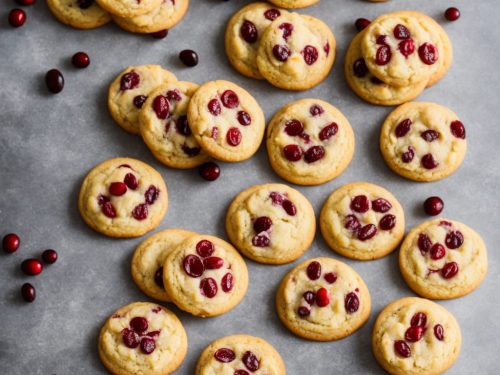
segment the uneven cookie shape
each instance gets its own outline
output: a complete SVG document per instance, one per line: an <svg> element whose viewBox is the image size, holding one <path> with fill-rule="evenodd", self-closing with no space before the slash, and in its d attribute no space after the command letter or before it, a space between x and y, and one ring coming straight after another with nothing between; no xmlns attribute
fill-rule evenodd
<svg viewBox="0 0 500 375"><path fill-rule="evenodd" d="M228 81L219 80L206 82L193 95L188 107L188 121L195 138L205 152L217 159L232 162L248 159L258 150L264 134L265 121L263 112L256 100L244 89Z"/></svg>
<svg viewBox="0 0 500 375"><path fill-rule="evenodd" d="M317 341L327 341L338 340L351 334L361 327L368 319L371 308L371 301L369 292L366 285L359 275L349 266L331 258L322 257L302 262L286 275L281 283L276 296L276 306L279 317L285 326L295 334L304 338Z"/></svg>
<svg viewBox="0 0 500 375"><path fill-rule="evenodd" d="M133 0L96 0L101 7L109 12L114 15L121 17L125 17L130 18L145 14L160 6L163 0L139 0L141 1Z"/></svg>
<svg viewBox="0 0 500 375"><path fill-rule="evenodd" d="M353 157L355 145L354 134L348 121L342 113L330 104L318 99L303 99L288 104L279 110L268 125L267 134L267 151L271 166L279 176L290 182L301 185L317 185L328 181L336 177L346 169Z"/></svg>
<svg viewBox="0 0 500 375"><path fill-rule="evenodd" d="M288 8L301 8L310 6L319 2L321 0L269 0L269 2L281 7Z"/></svg>
<svg viewBox="0 0 500 375"><path fill-rule="evenodd" d="M425 222L414 228L410 232L402 243L399 258L400 271L410 288L423 297L435 299L448 299L460 297L469 293L478 287L485 277L487 270L487 252L484 242L476 232L464 224L446 219L437 219Z"/></svg>
<svg viewBox="0 0 500 375"><path fill-rule="evenodd" d="M93 29L105 25L111 21L111 17L109 13L103 9L93 0L47 0L47 4L52 14L61 22L72 27L82 29Z"/></svg>
<svg viewBox="0 0 500 375"><path fill-rule="evenodd" d="M380 146L383 157L390 168L397 173L406 178L417 181L435 181L447 177L457 170L464 159L467 147L465 127L456 114L447 108L438 104L422 102L412 102L401 105L388 115L381 128L380 141Z"/></svg>
<svg viewBox="0 0 500 375"><path fill-rule="evenodd" d="M293 13L287 13L277 19L267 28L262 36L258 50L256 62L259 70L263 77L276 87L289 90L306 90L320 83L329 73L334 63L336 42L333 34L329 27L320 20L310 16Z"/></svg>
<svg viewBox="0 0 500 375"><path fill-rule="evenodd" d="M247 375L251 374L260 375L286 375L285 365L280 355L273 346L261 338L242 334L218 338L204 349L198 360L195 375L231 374L240 375Z"/></svg>
<svg viewBox="0 0 500 375"><path fill-rule="evenodd" d="M159 375L170 374L178 368L184 359L187 351L187 335L180 321L172 312L161 306L145 302L135 302L119 309L107 320L100 333L98 349L101 360L108 370L113 374L128 375L140 374L145 375Z"/></svg>
<svg viewBox="0 0 500 375"><path fill-rule="evenodd" d="M111 237L137 237L155 228L162 220L167 210L168 204L167 188L160 174L150 166L138 160L127 158L115 158L104 162L93 168L83 181L79 196L79 210L85 222L96 231Z"/></svg>
<svg viewBox="0 0 500 375"><path fill-rule="evenodd" d="M169 297L179 308L196 316L209 317L222 314L234 308L243 298L246 293L248 285L248 271L244 261L236 250L228 243L215 237L206 235L195 235L182 242L165 260L163 278L165 288Z"/></svg>
<svg viewBox="0 0 500 375"><path fill-rule="evenodd" d="M314 238L316 227L316 222L313 208L307 199L298 191L282 184L265 184L250 187L237 195L228 209L226 217L226 231L230 240L238 250L248 257L258 262L268 264L281 264L288 263L297 259L308 249Z"/></svg>
<svg viewBox="0 0 500 375"><path fill-rule="evenodd" d="M404 236L405 226L404 212L398 200L387 190L377 185L363 182L355 182L344 185L333 192L324 203L320 216L320 226L323 237L332 250L342 255L353 259L364 260L370 260L382 257L393 251L399 244Z"/></svg>
<svg viewBox="0 0 500 375"><path fill-rule="evenodd" d="M410 297L397 300L385 307L379 315L375 323L372 335L372 350L377 360L388 373L395 375L437 375L446 371L456 360L459 354L461 345L461 333L460 328L453 315L440 305L425 299Z"/></svg>

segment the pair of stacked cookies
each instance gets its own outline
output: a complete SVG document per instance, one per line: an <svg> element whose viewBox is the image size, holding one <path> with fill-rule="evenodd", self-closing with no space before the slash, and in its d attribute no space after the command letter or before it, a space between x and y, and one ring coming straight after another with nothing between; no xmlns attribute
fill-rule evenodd
<svg viewBox="0 0 500 375"><path fill-rule="evenodd" d="M347 51L344 65L347 82L356 94L369 103L381 105L398 105L414 99L426 88L438 82L448 71L452 62L452 45L446 33L440 25L429 16L415 11L397 11L380 16L370 23L368 27L355 36Z"/></svg>
<svg viewBox="0 0 500 375"><path fill-rule="evenodd" d="M320 20L310 16L292 13L280 8L275 8L266 3L261 2L249 4L232 16L227 25L225 36L225 48L230 63L242 74L249 77L259 79L265 79L276 87L289 90L306 90L320 83L329 73L334 63L336 43L333 33L327 25Z"/></svg>

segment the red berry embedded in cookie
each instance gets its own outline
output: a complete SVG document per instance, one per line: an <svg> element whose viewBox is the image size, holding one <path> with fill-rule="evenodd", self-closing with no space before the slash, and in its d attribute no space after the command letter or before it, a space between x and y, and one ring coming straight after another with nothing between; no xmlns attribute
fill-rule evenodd
<svg viewBox="0 0 500 375"><path fill-rule="evenodd" d="M24 283L22 286L21 291L21 295L23 299L27 302L32 302L35 300L36 296L36 291L32 284L28 283Z"/></svg>
<svg viewBox="0 0 500 375"><path fill-rule="evenodd" d="M455 138L465 139L466 135L465 129L461 121L457 120L455 121L453 121L450 125L450 130L453 136L457 137Z"/></svg>
<svg viewBox="0 0 500 375"><path fill-rule="evenodd" d="M330 298L328 290L324 288L320 288L316 293L316 305L319 307L323 307L327 306L330 302Z"/></svg>
<svg viewBox="0 0 500 375"><path fill-rule="evenodd" d="M134 174L132 173L127 173L124 178L124 182L126 186L132 190L136 190L138 186L138 182Z"/></svg>
<svg viewBox="0 0 500 375"><path fill-rule="evenodd" d="M187 49L182 51L179 54L179 58L183 64L189 67L193 67L197 65L198 63L198 55L195 51Z"/></svg>
<svg viewBox="0 0 500 375"><path fill-rule="evenodd" d="M293 162L299 161L302 157L302 152L301 148L297 145L293 144L289 144L291 145L288 145L283 148L283 152L286 159Z"/></svg>
<svg viewBox="0 0 500 375"><path fill-rule="evenodd" d="M325 42L327 43L323 46L323 49L327 56L329 55L330 50L330 46L329 42Z"/></svg>
<svg viewBox="0 0 500 375"><path fill-rule="evenodd" d="M389 46L387 45L381 45L377 50L375 60L376 64L382 66L388 64L392 57L392 53Z"/></svg>
<svg viewBox="0 0 500 375"><path fill-rule="evenodd" d="M258 32L256 27L255 24L250 21L246 20L245 20L241 26L240 29L240 34L243 39L248 43L250 44L255 43L258 39Z"/></svg>
<svg viewBox="0 0 500 375"><path fill-rule="evenodd" d="M53 264L57 261L58 257L58 255L56 251L52 249L48 249L42 252L42 258L45 264Z"/></svg>
<svg viewBox="0 0 500 375"><path fill-rule="evenodd" d="M427 215L434 216L439 215L442 211L444 207L444 204L441 198L436 196L434 196L426 199L423 206L424 206L424 210Z"/></svg>
<svg viewBox="0 0 500 375"><path fill-rule="evenodd" d="M76 67L82 69L88 67L90 64L90 59L88 55L84 52L76 52L72 57L72 64Z"/></svg>
<svg viewBox="0 0 500 375"><path fill-rule="evenodd" d="M203 259L203 264L204 262L205 269L221 269L219 268L223 267L224 263L223 259L219 257L211 256L213 257L210 257Z"/></svg>
<svg viewBox="0 0 500 375"><path fill-rule="evenodd" d="M268 247L270 244L270 238L268 233L267 232L263 232L261 233L256 235L252 238L252 242L253 246L258 247Z"/></svg>
<svg viewBox="0 0 500 375"><path fill-rule="evenodd" d="M94 0L77 0L77 4L80 9L87 9L91 7L89 6L92 6L94 2Z"/></svg>
<svg viewBox="0 0 500 375"><path fill-rule="evenodd" d="M383 198L380 198L376 199L371 202L373 211L380 213L385 213L390 210L392 206L390 202Z"/></svg>
<svg viewBox="0 0 500 375"><path fill-rule="evenodd" d="M459 230L450 232L446 235L445 242L446 246L450 249L456 249L462 246L464 239L463 235Z"/></svg>
<svg viewBox="0 0 500 375"><path fill-rule="evenodd" d="M387 45L388 47L387 40L387 35L379 35L376 39L376 44L381 45Z"/></svg>
<svg viewBox="0 0 500 375"><path fill-rule="evenodd" d="M397 39L402 40L409 39L411 36L411 34L407 27L401 24L397 24L399 25L396 25L393 31L394 37Z"/></svg>
<svg viewBox="0 0 500 375"><path fill-rule="evenodd" d="M147 100L147 96L143 95L139 95L135 97L134 96L133 102L134 106L139 109L141 109L144 103Z"/></svg>
<svg viewBox="0 0 500 375"><path fill-rule="evenodd" d="M216 163L212 162L207 162L200 166L199 172L201 177L208 181L213 181L217 179L220 175L220 168Z"/></svg>
<svg viewBox="0 0 500 375"><path fill-rule="evenodd" d="M432 260L437 260L441 259L446 255L446 251L443 245L436 243L431 248L429 253Z"/></svg>
<svg viewBox="0 0 500 375"><path fill-rule="evenodd" d="M286 61L289 57L291 53L290 49L285 45L275 45L273 48L273 54L276 59L281 62L282 62Z"/></svg>
<svg viewBox="0 0 500 375"><path fill-rule="evenodd" d="M358 311L360 303L359 298L356 293L352 292L349 292L345 297L344 306L347 313L351 314L357 311Z"/></svg>
<svg viewBox="0 0 500 375"><path fill-rule="evenodd" d="M412 161L414 157L415 153L415 151L413 147L412 146L408 146L408 150L402 154L402 160L404 163L408 163Z"/></svg>
<svg viewBox="0 0 500 375"><path fill-rule="evenodd" d="M417 244L420 251L423 256L429 251L432 246L432 243L430 239L426 234L422 233L420 233L418 239Z"/></svg>
<svg viewBox="0 0 500 375"><path fill-rule="evenodd" d="M121 77L120 86L120 88L122 91L134 89L139 86L140 82L140 77L136 72L132 70L132 71L125 74Z"/></svg>
<svg viewBox="0 0 500 375"><path fill-rule="evenodd" d="M132 212L132 216L137 220L139 221L144 220L147 218L148 214L148 205L144 203L145 204L140 204L135 207Z"/></svg>
<svg viewBox="0 0 500 375"><path fill-rule="evenodd" d="M312 261L308 266L306 272L309 279L315 281L313 280L318 280L321 276L321 265L320 263L316 261Z"/></svg>
<svg viewBox="0 0 500 375"><path fill-rule="evenodd" d="M194 278L200 277L204 272L205 271L205 267L202 261L198 256L194 255L188 255L184 258L183 263L183 268L187 275Z"/></svg>
<svg viewBox="0 0 500 375"><path fill-rule="evenodd" d="M43 265L39 260L31 258L32 259L27 259L22 262L21 267L22 272L26 274L27 275L33 276L37 275L41 273L43 269Z"/></svg>
<svg viewBox="0 0 500 375"><path fill-rule="evenodd" d="M355 22L355 26L358 31L360 31L366 28L371 22L371 21L365 18L357 18Z"/></svg>
<svg viewBox="0 0 500 375"><path fill-rule="evenodd" d="M233 127L228 130L228 131L226 135L226 139L228 144L231 146L235 147L239 145L240 144L242 139L242 135L239 129L234 127Z"/></svg>
<svg viewBox="0 0 500 375"><path fill-rule="evenodd" d="M246 368L252 372L254 372L258 370L260 366L260 362L256 355L252 352L250 351L246 351L248 352L245 352L242 358L242 362L243 362Z"/></svg>
<svg viewBox="0 0 500 375"><path fill-rule="evenodd" d="M153 338L143 337L140 343L140 348L143 353L147 355L151 354L156 348L155 341Z"/></svg>
<svg viewBox="0 0 500 375"><path fill-rule="evenodd" d="M8 18L9 24L13 27L19 27L23 26L26 21L27 17L26 13L24 10L20 9L12 9L9 14Z"/></svg>
<svg viewBox="0 0 500 375"><path fill-rule="evenodd" d="M108 199L107 201L103 201L102 203L103 204L99 203L100 206L101 204L101 210L104 215L109 218L115 218L117 214L116 215L116 211L113 205L109 200L109 199L102 196L99 197L101 197L104 199Z"/></svg>
<svg viewBox="0 0 500 375"><path fill-rule="evenodd" d="M135 317L130 320L129 324L132 329L136 332L140 334L144 333L148 328L148 320L143 317Z"/></svg>
<svg viewBox="0 0 500 375"><path fill-rule="evenodd" d="M196 251L201 257L205 258L210 256L214 253L215 249L215 248L212 242L208 240L202 240L197 243L196 247Z"/></svg>
<svg viewBox="0 0 500 375"><path fill-rule="evenodd" d="M432 44L428 43L425 43L420 46L418 50L419 56L423 63L427 65L432 65L437 62L438 58L438 51L436 47Z"/></svg>
<svg viewBox="0 0 500 375"><path fill-rule="evenodd" d="M319 135L319 139L323 141L325 141L336 135L338 131L338 125L334 122L326 126L320 131Z"/></svg>
<svg viewBox="0 0 500 375"><path fill-rule="evenodd" d="M286 213L291 216L295 216L297 212L296 206L290 200L286 199L284 201L283 199L282 206Z"/></svg>
<svg viewBox="0 0 500 375"><path fill-rule="evenodd" d="M304 154L304 160L308 163L313 163L323 158L325 154L325 150L323 146L311 146Z"/></svg>
<svg viewBox="0 0 500 375"><path fill-rule="evenodd" d="M235 360L236 356L233 350L232 350L228 348L219 348L214 354L214 358L218 361L224 363L229 363Z"/></svg>
<svg viewBox="0 0 500 375"><path fill-rule="evenodd" d="M406 58L407 58L414 52L415 48L415 47L414 43L412 39L408 39L401 41L398 45L398 49L402 55Z"/></svg>
<svg viewBox="0 0 500 375"><path fill-rule="evenodd" d="M454 21L458 20L460 16L460 12L458 8L454 7L449 7L451 8L446 9L445 14L444 13L446 19L450 21Z"/></svg>
<svg viewBox="0 0 500 375"><path fill-rule="evenodd" d="M439 164L438 163L434 158L432 154L429 153L429 154L424 155L421 160L421 162L422 166L426 169L432 169L436 168Z"/></svg>
<svg viewBox="0 0 500 375"><path fill-rule="evenodd" d="M310 107L310 114L314 117L318 116L324 113L324 109L319 105L315 104Z"/></svg>
<svg viewBox="0 0 500 375"><path fill-rule="evenodd" d="M291 24L286 22L279 25L278 28L283 31L283 33L282 35L284 40L287 41L290 36L291 36L294 29L294 26Z"/></svg>
<svg viewBox="0 0 500 375"><path fill-rule="evenodd" d="M409 119L404 119L398 124L395 130L396 137L400 138L401 137L405 136L410 130L412 123L413 122Z"/></svg>
<svg viewBox="0 0 500 375"><path fill-rule="evenodd" d="M178 133L186 137L187 137L192 134L187 121L187 116L183 115L185 116L179 116L179 117L175 122L175 128L177 132Z"/></svg>
<svg viewBox="0 0 500 375"><path fill-rule="evenodd" d="M405 335L405 340L409 342L417 342L422 338L425 331L425 328L421 326L411 326L406 330Z"/></svg>
<svg viewBox="0 0 500 375"><path fill-rule="evenodd" d="M162 95L158 95L158 96L154 98L152 105L153 110L158 118L159 119L163 120L168 118L170 113L170 107L169 103L168 98Z"/></svg>
<svg viewBox="0 0 500 375"><path fill-rule="evenodd" d="M361 226L361 225L358 219L353 215L348 215L345 217L344 224L344 228L347 229L354 231L358 230Z"/></svg>
<svg viewBox="0 0 500 375"><path fill-rule="evenodd" d="M221 286L223 291L226 293L230 292L232 290L234 283L234 279L232 274L230 273L226 273L223 277L221 281Z"/></svg>
<svg viewBox="0 0 500 375"><path fill-rule="evenodd" d="M437 131L431 130L427 130L421 133L421 138L428 142L432 142L437 139L439 138L439 134Z"/></svg>
<svg viewBox="0 0 500 375"><path fill-rule="evenodd" d="M425 327L427 322L427 318L426 314L422 312L418 312L412 317L410 325L413 327L417 327L415 326L421 327Z"/></svg>
<svg viewBox="0 0 500 375"><path fill-rule="evenodd" d="M319 56L318 50L313 46L307 44L301 52L302 55L306 64L309 65L313 65L317 60Z"/></svg>
<svg viewBox="0 0 500 375"><path fill-rule="evenodd" d="M303 124L299 121L295 119L294 119L287 121L285 124L284 131L290 136L297 136L303 133L304 129Z"/></svg>
<svg viewBox="0 0 500 375"><path fill-rule="evenodd" d="M435 337L439 340L442 341L444 340L444 329L442 325L440 324L436 324L433 329Z"/></svg>
<svg viewBox="0 0 500 375"><path fill-rule="evenodd" d="M310 308L304 306L300 306L298 309L298 312L299 316L304 317L305 317L309 316L311 311Z"/></svg>
<svg viewBox="0 0 500 375"><path fill-rule="evenodd" d="M404 358L409 358L411 355L411 350L409 346L405 341L401 340L397 340L394 344L394 349L396 353L400 356Z"/></svg>
<svg viewBox="0 0 500 375"><path fill-rule="evenodd" d="M209 101L207 107L209 111L212 115L217 116L221 113L221 107L220 103L218 99L213 99Z"/></svg>
<svg viewBox="0 0 500 375"><path fill-rule="evenodd" d="M159 267L155 273L154 278L155 283L162 289L164 288L163 275L163 267Z"/></svg>
<svg viewBox="0 0 500 375"><path fill-rule="evenodd" d="M361 78L365 77L368 73L368 69L366 65L365 60L362 58L358 59L353 63L353 72L356 77Z"/></svg>
<svg viewBox="0 0 500 375"><path fill-rule="evenodd" d="M271 192L270 195L271 200L273 205L282 205L284 198L280 193L276 192Z"/></svg>
<svg viewBox="0 0 500 375"><path fill-rule="evenodd" d="M154 204L158 197L160 192L155 186L151 185L150 185L145 194L144 193L146 203L150 205Z"/></svg>
<svg viewBox="0 0 500 375"><path fill-rule="evenodd" d="M266 216L261 216L263 217L258 217L254 222L253 227L256 233L261 233L259 232L267 231L271 228L272 224L272 219Z"/></svg>
<svg viewBox="0 0 500 375"><path fill-rule="evenodd" d="M45 79L46 85L49 91L55 94L56 94L62 91L64 87L64 78L62 74L59 70L55 69L50 69L46 74Z"/></svg>
<svg viewBox="0 0 500 375"><path fill-rule="evenodd" d="M448 279L452 278L453 277L458 273L459 269L458 264L455 262L449 262L448 264L447 262L441 270L441 274L443 278Z"/></svg>
<svg viewBox="0 0 500 375"><path fill-rule="evenodd" d="M137 333L130 329L126 328L124 328L121 333L122 335L122 339L125 345L129 348L133 349L138 347L140 343L140 337Z"/></svg>
<svg viewBox="0 0 500 375"><path fill-rule="evenodd" d="M310 291L306 291L303 295L303 297L308 304L312 306L314 303L316 299L316 296L314 292Z"/></svg>
<svg viewBox="0 0 500 375"><path fill-rule="evenodd" d="M337 279L337 274L332 272L331 272L324 274L324 279L330 284L334 284Z"/></svg>
<svg viewBox="0 0 500 375"><path fill-rule="evenodd" d="M2 242L2 246L4 251L8 253L14 253L18 249L20 244L20 240L19 236L13 233L11 233L4 236Z"/></svg>
<svg viewBox="0 0 500 375"><path fill-rule="evenodd" d="M215 279L211 278L205 278L200 281L200 288L202 295L206 296L208 298L213 298L217 294L218 288Z"/></svg>
<svg viewBox="0 0 500 375"><path fill-rule="evenodd" d="M232 108L236 108L239 104L239 99L237 95L234 91L230 90L227 90L222 93L221 98L222 103L224 107L232 109Z"/></svg>
<svg viewBox="0 0 500 375"><path fill-rule="evenodd" d="M237 114L237 119L239 123L243 126L247 126L251 124L251 116L245 111L239 111Z"/></svg>
<svg viewBox="0 0 500 375"><path fill-rule="evenodd" d="M120 196L124 195L127 191L127 187L125 183L121 182L114 182L110 184L109 189L109 193L114 196Z"/></svg>
<svg viewBox="0 0 500 375"><path fill-rule="evenodd" d="M367 224L358 230L358 236L357 236L359 240L364 241L368 240L372 238L376 235L377 231L377 227L373 224Z"/></svg>
<svg viewBox="0 0 500 375"><path fill-rule="evenodd" d="M166 37L167 37L168 33L168 29L164 29L150 34L151 36L152 37L156 39L162 39Z"/></svg>
<svg viewBox="0 0 500 375"><path fill-rule="evenodd" d="M368 211L370 208L370 202L366 195L358 195L353 198L351 202L350 207L353 211L360 213L364 213Z"/></svg>
<svg viewBox="0 0 500 375"><path fill-rule="evenodd" d="M386 214L388 215L383 216L379 223L380 230L381 229L387 231L393 229L396 224L396 218L395 216L391 214Z"/></svg>
<svg viewBox="0 0 500 375"><path fill-rule="evenodd" d="M272 8L264 12L264 17L269 20L272 21L279 17L281 14L281 12L277 9Z"/></svg>

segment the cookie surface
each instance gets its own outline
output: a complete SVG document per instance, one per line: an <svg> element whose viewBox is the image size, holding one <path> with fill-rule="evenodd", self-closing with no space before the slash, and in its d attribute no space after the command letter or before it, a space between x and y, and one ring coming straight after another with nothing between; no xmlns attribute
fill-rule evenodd
<svg viewBox="0 0 500 375"><path fill-rule="evenodd" d="M263 77L276 87L289 90L306 90L318 84L326 78L334 64L336 43L331 29L319 19L306 15L302 16L296 13L287 13L275 20L263 33L257 53L257 66Z"/></svg>
<svg viewBox="0 0 500 375"><path fill-rule="evenodd" d="M373 329L372 338L372 350L377 360L388 373L395 375L440 375L454 363L459 355L461 344L461 333L460 328L453 315L440 305L426 299L411 297L406 297L387 305L378 316Z"/></svg>
<svg viewBox="0 0 500 375"><path fill-rule="evenodd" d="M366 285L360 276L349 266L332 258L321 257L305 261L297 266L285 276L279 287L276 298L276 306L279 317L285 326L295 334L304 338L317 341L327 341L338 340L351 334L362 326L368 319L371 309L371 301L369 292Z"/></svg>
<svg viewBox="0 0 500 375"><path fill-rule="evenodd" d="M150 92L157 87L168 82L177 82L176 77L170 72L157 65L143 65L139 66L130 66L120 73L111 84L108 91L108 108L113 119L125 130L133 134L140 134L138 116L141 109Z"/></svg>
<svg viewBox="0 0 500 375"><path fill-rule="evenodd" d="M320 226L323 237L332 250L349 258L361 260L368 260L380 258L392 252L399 244L404 236L405 226L405 219L403 209L397 199L387 190L377 185L364 182L355 182L344 185L333 192L324 203L320 216Z"/></svg>
<svg viewBox="0 0 500 375"><path fill-rule="evenodd" d="M319 2L321 0L269 0L269 2L281 7L288 8L301 8L310 6Z"/></svg>
<svg viewBox="0 0 500 375"><path fill-rule="evenodd" d="M82 217L87 224L95 230L110 237L137 237L155 228L162 220L167 210L168 204L167 188L160 174L150 166L138 160L127 158L116 158L105 161L93 168L83 181L79 195L79 209Z"/></svg>
<svg viewBox="0 0 500 375"><path fill-rule="evenodd" d="M134 252L131 264L131 274L134 281L141 291L150 297L162 301L169 302L170 300L164 288L163 281L163 264L168 255L183 241L196 233L180 229L167 229L152 235L139 244Z"/></svg>
<svg viewBox="0 0 500 375"><path fill-rule="evenodd" d="M382 125L380 137L380 146L382 154L388 166L397 173L406 178L417 181L435 181L447 177L457 170L465 157L467 146L465 128L455 113L443 106L434 103L418 102L410 102L400 106L390 113Z"/></svg>
<svg viewBox="0 0 500 375"><path fill-rule="evenodd" d="M469 293L478 287L485 277L487 270L487 252L484 242L476 232L464 224L446 219L435 219L421 224L411 230L401 245L399 260L400 269L403 276L410 288L423 297L435 299L447 299L460 297Z"/></svg>
<svg viewBox="0 0 500 375"><path fill-rule="evenodd" d="M222 314L234 308L243 298L246 293L248 285L248 273L246 265L243 259L235 249L228 243L216 237L205 235L195 235L182 242L165 260L163 277L165 288L169 297L179 308L196 316L209 317Z"/></svg>
<svg viewBox="0 0 500 375"><path fill-rule="evenodd" d="M264 114L258 103L247 91L231 82L219 80L206 82L195 93L192 97L188 107L188 121L195 138L205 152L217 159L232 162L248 159L258 150L264 134L265 124Z"/></svg>
<svg viewBox="0 0 500 375"><path fill-rule="evenodd" d="M109 13L103 9L95 2L80 2L76 0L47 0L48 7L52 14L61 22L72 27L82 29L90 29L99 27L111 22L111 17Z"/></svg>
<svg viewBox="0 0 500 375"><path fill-rule="evenodd" d="M149 97L143 105L139 115L140 132L144 141L155 157L164 164L170 167L183 169L196 167L209 160L209 156L203 151L193 136L187 120L188 105L192 96L199 86L190 82L178 81L161 85L149 93Z"/></svg>
<svg viewBox="0 0 500 375"><path fill-rule="evenodd" d="M187 351L187 335L179 319L170 311L156 304L145 302L135 302L119 309L107 320L100 332L98 348L100 359L110 372L117 375L161 375L170 374L178 368L184 359Z"/></svg>
<svg viewBox="0 0 500 375"><path fill-rule="evenodd" d="M316 227L316 223L314 211L308 200L298 191L282 184L266 184L253 186L241 192L235 197L227 211L226 220L226 231L230 240L238 250L248 257L258 262L268 264L281 264L288 263L297 259L308 249L314 238Z"/></svg>
<svg viewBox="0 0 500 375"><path fill-rule="evenodd" d="M139 1L135 0L95 0L101 7L109 12L114 15L122 17L133 17L145 14L160 6L163 0L143 0Z"/></svg>
<svg viewBox="0 0 500 375"><path fill-rule="evenodd" d="M215 340L203 350L198 360L195 375L233 374L242 375L250 373L272 375L286 375L285 365L280 355L273 346L261 338L242 334L238 335L228 336Z"/></svg>
<svg viewBox="0 0 500 375"><path fill-rule="evenodd" d="M318 99L303 99L288 104L279 110L274 116L268 126L266 143L268 156L271 166L278 175L286 180L299 185L317 185L328 181L336 177L346 169L353 157L355 146L354 134L350 124L343 114L330 104Z"/></svg>

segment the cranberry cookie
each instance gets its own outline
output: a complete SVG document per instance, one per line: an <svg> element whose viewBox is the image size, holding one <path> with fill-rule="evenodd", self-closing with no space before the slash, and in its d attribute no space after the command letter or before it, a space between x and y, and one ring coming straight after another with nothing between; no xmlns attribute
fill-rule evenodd
<svg viewBox="0 0 500 375"><path fill-rule="evenodd" d="M461 343L461 333L460 328L453 315L440 305L425 299L410 297L397 300L385 307L379 315L374 326L372 336L372 350L377 360L388 373L395 375L439 375L446 371L457 359L460 351Z"/></svg>
<svg viewBox="0 0 500 375"><path fill-rule="evenodd" d="M380 137L380 146L383 157L390 168L395 172L406 178L417 181L434 181L442 179L450 175L458 169L465 156L467 147L465 127L456 114L447 108L438 104L421 102L412 102L401 105L388 115L382 127Z"/></svg>
<svg viewBox="0 0 500 375"><path fill-rule="evenodd" d="M270 0L268 1L278 6L280 6L286 8L302 8L310 6L319 2L321 0Z"/></svg>
<svg viewBox="0 0 500 375"><path fill-rule="evenodd" d="M173 373L183 361L187 351L187 335L180 321L172 312L161 306L145 302L136 302L123 307L118 310L107 320L100 333L98 349L101 360L106 367L112 374L121 375L164 375Z"/></svg>
<svg viewBox="0 0 500 375"><path fill-rule="evenodd" d="M272 22L262 35L257 54L257 66L263 77L276 87L289 90L306 90L317 85L327 77L334 63L336 43L334 36L329 27L320 20L310 16L293 13L287 13Z"/></svg>
<svg viewBox="0 0 500 375"><path fill-rule="evenodd" d="M167 188L160 174L150 166L138 160L127 158L115 158L104 162L94 167L84 180L79 195L79 210L85 222L96 231L111 237L135 237L140 236L153 229L161 222L167 210L168 204Z"/></svg>
<svg viewBox="0 0 500 375"><path fill-rule="evenodd" d="M285 365L280 355L273 346L261 338L242 334L238 335L228 336L216 340L206 347L201 354L196 367L195 375L231 374L240 375L247 375L251 374L260 375L286 375Z"/></svg>
<svg viewBox="0 0 500 375"><path fill-rule="evenodd" d="M295 334L304 338L317 341L327 341L338 340L351 334L361 327L368 319L371 308L371 301L368 289L361 277L350 266L331 258L322 257L302 262L286 275L279 286L276 299L276 306L279 317L285 326Z"/></svg>
<svg viewBox="0 0 500 375"><path fill-rule="evenodd" d="M263 112L256 100L244 89L228 81L219 80L205 83L196 91L189 102L187 118L194 136L204 151L216 159L232 162L248 159L258 150L263 137L265 126L265 121Z"/></svg>
<svg viewBox="0 0 500 375"><path fill-rule="evenodd" d="M311 244L314 238L316 227L316 223L314 211L308 200L298 191L282 184L265 184L251 187L238 194L233 201L228 209L226 217L226 231L230 240L238 250L248 257L258 262L268 264L282 264L291 262L301 257Z"/></svg>
<svg viewBox="0 0 500 375"><path fill-rule="evenodd" d="M93 29L104 25L110 22L111 18L110 14L103 9L96 3L92 0L47 0L48 7L52 14L61 22L72 27L80 29Z"/></svg>
<svg viewBox="0 0 500 375"><path fill-rule="evenodd" d="M355 146L354 133L348 121L342 113L330 104L318 99L303 99L288 104L277 112L269 124L267 131L267 151L271 166L279 176L286 180L299 185L318 185L331 180L343 172L352 160Z"/></svg>
<svg viewBox="0 0 500 375"><path fill-rule="evenodd" d="M101 7L109 12L114 15L121 17L125 17L130 18L138 16L153 11L153 9L159 8L163 0L139 0L141 1L133 0L96 0Z"/></svg>
<svg viewBox="0 0 500 375"><path fill-rule="evenodd" d="M403 242L401 246L399 258L400 269L403 276L410 288L423 297L435 299L448 299L460 297L469 293L476 289L484 279L487 271L487 252L484 242L476 232L464 224L446 219L436 219L423 223L412 229Z"/></svg>
<svg viewBox="0 0 500 375"><path fill-rule="evenodd" d="M209 317L222 314L234 308L243 298L246 293L248 285L248 272L245 262L236 250L228 243L215 237L206 235L196 235L190 237L181 243L167 258L164 263L163 280L167 294L179 308L196 316Z"/></svg>

